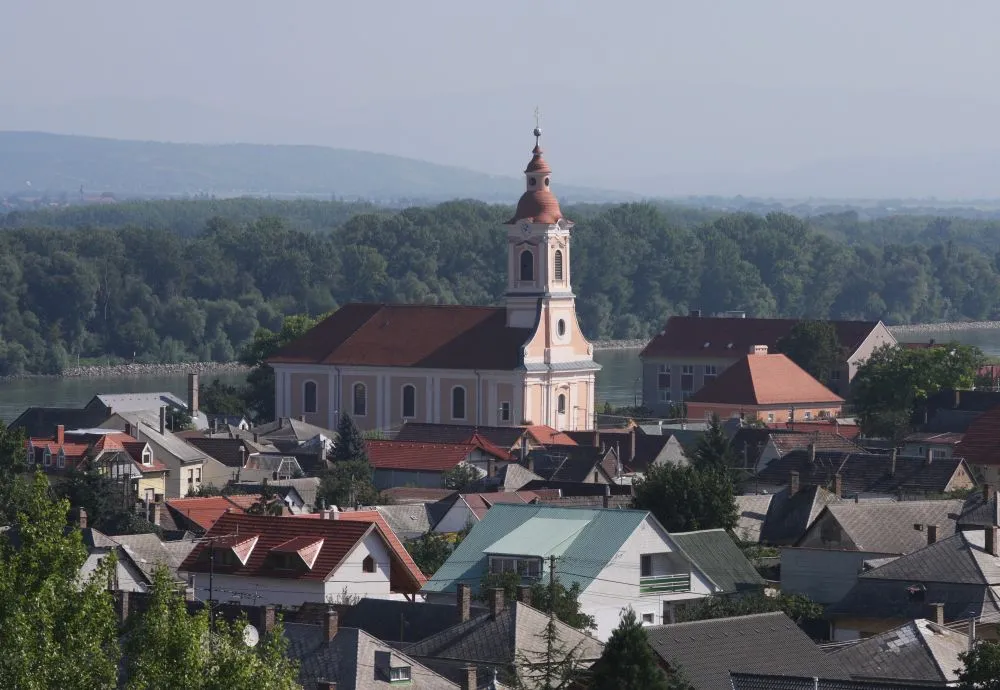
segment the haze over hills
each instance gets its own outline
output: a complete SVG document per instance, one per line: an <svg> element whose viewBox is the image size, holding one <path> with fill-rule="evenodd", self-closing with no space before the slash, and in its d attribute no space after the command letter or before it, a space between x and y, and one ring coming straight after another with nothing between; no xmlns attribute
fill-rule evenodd
<svg viewBox="0 0 1000 690"><path fill-rule="evenodd" d="M317 146L242 144L191 144L125 140L32 132L0 132L0 194L77 194L82 186L88 195L109 192L120 197L150 197L204 194L221 196L262 195L357 198L381 201L400 199L443 200L463 197L512 203L523 190L523 180L392 155ZM588 202L620 201L635 197L630 194L569 185L556 184L561 200Z"/></svg>

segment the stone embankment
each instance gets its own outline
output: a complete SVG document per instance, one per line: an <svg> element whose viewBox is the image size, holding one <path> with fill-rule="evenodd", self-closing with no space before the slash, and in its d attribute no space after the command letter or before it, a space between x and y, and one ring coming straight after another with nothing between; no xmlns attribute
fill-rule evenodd
<svg viewBox="0 0 1000 690"><path fill-rule="evenodd" d="M893 333L934 333L954 331L973 330L981 330L1000 329L1000 321L976 321L972 322L952 322L917 324L889 326L889 331Z"/></svg>
<svg viewBox="0 0 1000 690"><path fill-rule="evenodd" d="M649 339L637 339L635 340L605 340L593 341L592 344L595 350L614 350L637 349L644 348Z"/></svg>
<svg viewBox="0 0 1000 690"><path fill-rule="evenodd" d="M235 362L228 363L212 362L197 362L195 363L158 364L129 363L124 364L69 367L60 374L54 375L26 375L14 377L0 378L2 380L29 378L130 378L172 376L190 373L205 374L216 374L241 373L249 370L246 366Z"/></svg>

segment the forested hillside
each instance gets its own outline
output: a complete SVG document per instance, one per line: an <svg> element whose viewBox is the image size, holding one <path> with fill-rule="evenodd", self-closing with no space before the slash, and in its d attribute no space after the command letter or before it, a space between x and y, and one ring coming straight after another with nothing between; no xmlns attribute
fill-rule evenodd
<svg viewBox="0 0 1000 690"><path fill-rule="evenodd" d="M466 201L395 211L328 202L230 201L149 202L50 214L6 216L0 236L0 375L58 370L76 357L114 356L168 362L190 358L230 360L260 326L278 328L283 315L306 312L317 315L354 300L491 304L501 300L505 278L505 235L500 223L510 216L511 208ZM997 255L1000 240L992 223L910 216L859 225L846 218L801 219L782 214L721 216L664 205L632 204L563 208L577 223L573 233L572 278L583 327L590 338L641 338L655 332L670 314L697 308L710 312L740 308L753 315L884 319L891 323L990 318L997 315L1000 293Z"/></svg>

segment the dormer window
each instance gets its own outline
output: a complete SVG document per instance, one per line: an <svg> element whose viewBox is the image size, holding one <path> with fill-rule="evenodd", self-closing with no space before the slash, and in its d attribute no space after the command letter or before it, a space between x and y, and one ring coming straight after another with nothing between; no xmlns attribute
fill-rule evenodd
<svg viewBox="0 0 1000 690"><path fill-rule="evenodd" d="M152 465L152 452L147 446L142 453L142 464L146 466Z"/></svg>
<svg viewBox="0 0 1000 690"><path fill-rule="evenodd" d="M412 678L412 673L411 666L403 659L390 651L375 651L374 658L374 666L376 673L376 677L387 681L391 684L407 684L411 682Z"/></svg>
<svg viewBox="0 0 1000 690"><path fill-rule="evenodd" d="M57 467L61 469L65 467L65 453L61 448L57 457Z"/></svg>
<svg viewBox="0 0 1000 690"><path fill-rule="evenodd" d="M51 450L46 449L43 454L43 465L46 467L50 466L52 461Z"/></svg>
<svg viewBox="0 0 1000 690"><path fill-rule="evenodd" d="M244 536L234 536L216 540L210 544L204 555L209 560L212 556L213 551L216 565L235 567L245 566L259 538L256 534L248 537Z"/></svg>
<svg viewBox="0 0 1000 690"><path fill-rule="evenodd" d="M272 566L280 570L298 570L303 568L312 569L324 542L322 538L304 536L294 538L272 548L268 555Z"/></svg>
<svg viewBox="0 0 1000 690"><path fill-rule="evenodd" d="M391 683L400 682L407 682L411 681L411 667L407 666L395 666L390 668L389 679Z"/></svg>

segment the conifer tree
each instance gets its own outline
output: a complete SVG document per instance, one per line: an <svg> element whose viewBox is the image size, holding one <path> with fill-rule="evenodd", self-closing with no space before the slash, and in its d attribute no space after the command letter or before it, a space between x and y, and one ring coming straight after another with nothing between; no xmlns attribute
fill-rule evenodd
<svg viewBox="0 0 1000 690"><path fill-rule="evenodd" d="M688 685L678 678L669 679L658 666L653 650L649 647L646 634L633 609L629 607L606 644L601 658L594 667L591 685L592 690L678 690Z"/></svg>
<svg viewBox="0 0 1000 690"><path fill-rule="evenodd" d="M693 460L696 467L701 470L727 470L735 466L735 455L727 435L717 414L713 414L709 423L709 427L699 439L693 454Z"/></svg>
<svg viewBox="0 0 1000 690"><path fill-rule="evenodd" d="M342 412L337 429L338 436L329 459L335 462L341 462L363 460L367 461L367 452L364 438L351 417L347 412Z"/></svg>

